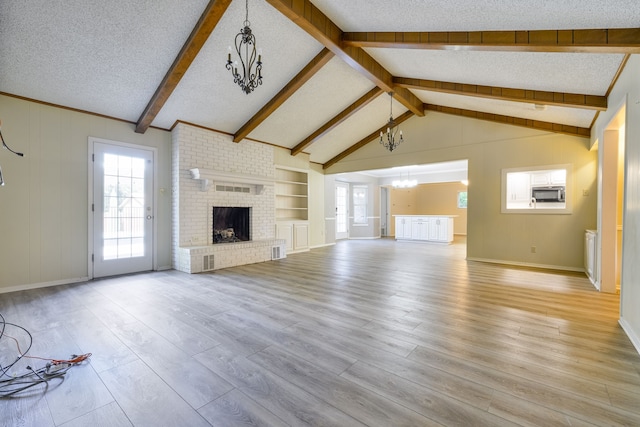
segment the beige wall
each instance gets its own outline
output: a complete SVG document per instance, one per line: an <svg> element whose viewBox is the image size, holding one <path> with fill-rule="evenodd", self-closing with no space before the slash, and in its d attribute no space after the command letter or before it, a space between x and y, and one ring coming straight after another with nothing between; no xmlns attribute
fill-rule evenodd
<svg viewBox="0 0 640 427"><path fill-rule="evenodd" d="M391 155L377 144L369 144L327 170L328 173L335 173L464 159L468 160L469 200L467 227L467 257L473 259L583 271L584 229L596 227L596 174L597 152L587 150L589 143L587 139L437 113L430 112L424 117L413 117L402 124L406 142ZM566 164L573 165L573 214L565 215L505 214L500 213L501 185L501 169L508 168ZM536 253L531 253L531 246L536 246ZM582 196L583 190L588 190L588 196Z"/></svg>
<svg viewBox="0 0 640 427"><path fill-rule="evenodd" d="M24 152L26 157L20 158L0 149L0 160L6 184L0 191L0 292L81 280L89 277L88 220L89 201L88 196L88 136L157 148L158 188L171 189L171 137L169 132L151 129L144 134L135 133L133 124L94 116L0 95L0 115L3 137L14 150ZM171 192L165 191L157 194L158 209L155 215L158 226L156 268L171 268Z"/></svg>

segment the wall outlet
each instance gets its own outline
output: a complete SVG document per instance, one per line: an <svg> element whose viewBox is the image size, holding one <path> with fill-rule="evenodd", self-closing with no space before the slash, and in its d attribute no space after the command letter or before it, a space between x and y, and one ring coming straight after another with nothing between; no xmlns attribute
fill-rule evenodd
<svg viewBox="0 0 640 427"><path fill-rule="evenodd" d="M537 249L536 246L531 246L530 251L531 249L531 253L536 253Z"/></svg>

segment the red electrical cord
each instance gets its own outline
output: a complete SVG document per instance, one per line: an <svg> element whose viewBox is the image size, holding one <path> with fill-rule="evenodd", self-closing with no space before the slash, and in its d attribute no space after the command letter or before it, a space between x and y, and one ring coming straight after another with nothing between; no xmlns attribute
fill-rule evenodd
<svg viewBox="0 0 640 427"><path fill-rule="evenodd" d="M15 341L18 351L22 357L41 360L48 361L53 365L66 364L74 365L82 362L90 357L93 353L88 353L81 355L76 355L71 359L63 360L65 359L58 359L46 358L35 356L31 356L22 354L19 343L17 339L5 333L4 332L3 336L13 339Z"/></svg>

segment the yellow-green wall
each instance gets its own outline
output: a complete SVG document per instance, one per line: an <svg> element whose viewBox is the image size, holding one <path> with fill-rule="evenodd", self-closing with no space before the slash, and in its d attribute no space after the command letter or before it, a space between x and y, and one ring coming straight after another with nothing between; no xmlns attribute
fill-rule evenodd
<svg viewBox="0 0 640 427"><path fill-rule="evenodd" d="M88 137L94 137L157 148L158 188L171 189L171 134L166 131L150 129L144 134L135 133L133 124L54 107L6 96L0 95L0 116L3 136L12 148L25 154L22 159L0 149L0 163L6 183L0 190L0 293L10 290L83 280L89 276L88 217L90 206L88 186ZM155 215L158 224L156 268L171 268L171 191L159 193Z"/></svg>

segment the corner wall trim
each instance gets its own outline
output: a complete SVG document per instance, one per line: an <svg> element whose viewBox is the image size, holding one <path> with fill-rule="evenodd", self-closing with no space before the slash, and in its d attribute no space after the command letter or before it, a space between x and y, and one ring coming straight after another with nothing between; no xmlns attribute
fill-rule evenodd
<svg viewBox="0 0 640 427"><path fill-rule="evenodd" d="M564 266L530 263L520 262L504 260L488 259L485 258L467 257L466 260L471 261L476 261L497 264L509 265L525 267L538 268L544 269L565 271L580 272L584 273L585 272L584 268L580 268Z"/></svg>
<svg viewBox="0 0 640 427"><path fill-rule="evenodd" d="M80 277L78 278L74 278L55 281L29 284L21 285L10 287L4 288L0 288L0 294L34 289L41 288L77 283L90 281L90 277Z"/></svg>
<svg viewBox="0 0 640 427"><path fill-rule="evenodd" d="M328 243L319 245L311 246L310 245L310 249L314 249L321 248L325 247L334 246L336 245L335 241L334 243Z"/></svg>
<svg viewBox="0 0 640 427"><path fill-rule="evenodd" d="M638 337L635 333L630 324L623 318L621 318L618 322L634 346L637 352L640 354L640 337Z"/></svg>

